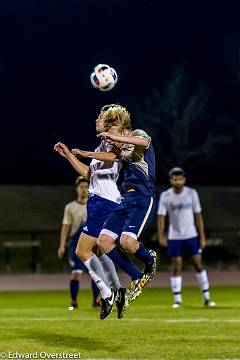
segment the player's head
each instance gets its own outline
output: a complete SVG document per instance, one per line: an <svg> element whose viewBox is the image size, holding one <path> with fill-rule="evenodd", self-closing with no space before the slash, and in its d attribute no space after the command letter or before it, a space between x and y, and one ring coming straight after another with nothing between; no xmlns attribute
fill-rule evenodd
<svg viewBox="0 0 240 360"><path fill-rule="evenodd" d="M89 181L87 177L83 176L78 176L75 182L75 187L78 198L86 198L88 195Z"/></svg>
<svg viewBox="0 0 240 360"><path fill-rule="evenodd" d="M104 125L104 120L103 116L105 111L107 111L110 107L117 106L114 104L108 104L110 105L106 105L102 107L98 116L96 120L96 130L97 132L101 132L106 131Z"/></svg>
<svg viewBox="0 0 240 360"><path fill-rule="evenodd" d="M185 184L186 180L186 178L185 172L182 168L178 167L173 167L169 172L169 176L170 182L175 191L179 192L179 190L180 192Z"/></svg>
<svg viewBox="0 0 240 360"><path fill-rule="evenodd" d="M127 109L119 104L109 104L111 105L106 105L101 109L103 122L104 131L108 131L112 129L112 128L117 129L119 133L122 133L127 130L127 131L131 131L131 123L130 114Z"/></svg>

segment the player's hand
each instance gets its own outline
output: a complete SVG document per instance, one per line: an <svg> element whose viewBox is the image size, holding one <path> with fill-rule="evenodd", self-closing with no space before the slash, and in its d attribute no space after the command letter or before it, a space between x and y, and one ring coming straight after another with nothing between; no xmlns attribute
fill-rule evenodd
<svg viewBox="0 0 240 360"><path fill-rule="evenodd" d="M59 247L58 252L58 257L61 258L64 256L65 252L65 247Z"/></svg>
<svg viewBox="0 0 240 360"><path fill-rule="evenodd" d="M87 151L82 150L78 149L72 149L71 152L74 156L79 157L88 157L89 152Z"/></svg>
<svg viewBox="0 0 240 360"><path fill-rule="evenodd" d="M162 247L167 247L167 238L166 234L159 236L159 242Z"/></svg>
<svg viewBox="0 0 240 360"><path fill-rule="evenodd" d="M98 136L105 139L109 141L109 140L112 141L118 141L118 136L113 134L109 132L103 132L99 134L98 135Z"/></svg>
<svg viewBox="0 0 240 360"><path fill-rule="evenodd" d="M203 237L200 237L200 248L203 249L206 247L206 240L205 236L201 236Z"/></svg>
<svg viewBox="0 0 240 360"><path fill-rule="evenodd" d="M68 158L68 157L71 153L69 149L64 143L59 142L54 145L54 150L60 154L62 156L66 158Z"/></svg>

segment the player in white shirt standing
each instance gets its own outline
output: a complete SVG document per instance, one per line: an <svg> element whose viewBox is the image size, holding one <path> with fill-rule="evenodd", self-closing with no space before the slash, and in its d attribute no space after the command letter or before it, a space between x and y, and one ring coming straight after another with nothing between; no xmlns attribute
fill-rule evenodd
<svg viewBox="0 0 240 360"><path fill-rule="evenodd" d="M202 251L206 245L206 241L201 207L197 191L184 185L186 181L184 169L176 167L169 172L170 182L172 187L160 194L158 209L158 235L161 246L168 246L168 255L171 259L172 265L171 285L174 298L173 308L178 308L182 303L182 279L181 275L182 267L182 257L187 256L191 256L192 261L203 297L205 306L209 307L213 307L217 304L210 300L209 283L207 273L203 266L202 259ZM165 221L167 214L169 218L169 225L168 236L164 233L165 227Z"/></svg>

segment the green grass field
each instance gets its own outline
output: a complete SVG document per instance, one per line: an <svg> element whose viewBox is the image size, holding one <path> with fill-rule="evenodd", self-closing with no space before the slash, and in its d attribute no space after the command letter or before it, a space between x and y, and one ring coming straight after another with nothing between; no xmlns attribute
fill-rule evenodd
<svg viewBox="0 0 240 360"><path fill-rule="evenodd" d="M68 292L17 292L0 293L0 353L0 357L8 356L8 352L32 353L44 351L50 354L59 353L81 353L82 359L164 359L168 360L207 359L240 359L240 287L219 287L212 290L212 298L216 301L218 306L213 309L207 309L203 307L200 293L198 288L187 288L183 289L184 305L181 309L171 309L172 296L169 289L146 289L142 295L129 307L126 317L120 320L117 319L115 309L109 319L102 321L98 320L99 310L91 308L91 296L90 291L85 290L81 292L80 309L74 312L68 312L66 308L69 302Z"/></svg>

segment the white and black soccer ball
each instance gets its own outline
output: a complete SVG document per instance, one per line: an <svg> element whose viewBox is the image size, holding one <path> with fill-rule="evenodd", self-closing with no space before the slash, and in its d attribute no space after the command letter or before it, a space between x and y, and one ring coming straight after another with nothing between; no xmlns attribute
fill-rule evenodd
<svg viewBox="0 0 240 360"><path fill-rule="evenodd" d="M90 78L92 84L95 88L100 90L101 91L107 91L112 90L115 86L118 80L118 77L116 72L113 68L108 65L104 64L100 64L95 67L93 72L91 73Z"/></svg>

